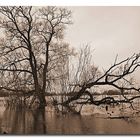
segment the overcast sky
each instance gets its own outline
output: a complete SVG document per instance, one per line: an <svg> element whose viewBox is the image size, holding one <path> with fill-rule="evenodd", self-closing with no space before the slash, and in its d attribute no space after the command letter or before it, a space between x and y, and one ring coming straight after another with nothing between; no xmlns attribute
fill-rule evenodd
<svg viewBox="0 0 140 140"><path fill-rule="evenodd" d="M71 25L67 28L65 40L70 43L71 46L77 48L83 45L88 43L94 50L95 48L94 54L93 52L94 63L101 68L106 68L111 65L114 61L116 55L118 54L120 59L126 58L134 53L140 52L140 7L108 7L104 6L100 7L95 7L91 6L93 7L68 7L73 13L72 17L73 19L73 25Z"/></svg>

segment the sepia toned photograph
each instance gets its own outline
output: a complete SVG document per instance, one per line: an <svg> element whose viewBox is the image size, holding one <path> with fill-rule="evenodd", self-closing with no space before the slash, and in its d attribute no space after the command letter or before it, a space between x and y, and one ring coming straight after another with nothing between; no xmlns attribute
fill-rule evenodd
<svg viewBox="0 0 140 140"><path fill-rule="evenodd" d="M140 6L0 6L0 134L3 135L90 135L140 135Z"/></svg>

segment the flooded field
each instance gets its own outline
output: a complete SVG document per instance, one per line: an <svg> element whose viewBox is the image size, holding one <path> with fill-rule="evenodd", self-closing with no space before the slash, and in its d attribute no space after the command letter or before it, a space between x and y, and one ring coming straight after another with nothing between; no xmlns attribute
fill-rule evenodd
<svg viewBox="0 0 140 140"><path fill-rule="evenodd" d="M99 116L89 115L83 116L85 115L79 116L81 115L67 114L63 114L63 115L59 113L51 112L40 110L31 110L15 108L13 109L7 108L6 110L5 108L1 106L0 109L0 132L1 134L5 133L12 134L40 134L51 135L80 134L84 135L87 134L92 134L90 135L99 134L140 134L140 118L138 117L119 119L117 119L113 118L113 119L101 117Z"/></svg>

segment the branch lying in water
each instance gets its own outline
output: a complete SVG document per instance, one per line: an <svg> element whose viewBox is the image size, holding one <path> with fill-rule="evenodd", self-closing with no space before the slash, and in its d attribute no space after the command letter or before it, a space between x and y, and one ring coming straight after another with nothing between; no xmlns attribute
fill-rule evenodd
<svg viewBox="0 0 140 140"><path fill-rule="evenodd" d="M100 100L95 100L94 101L93 96L89 91L85 91L85 94L83 95L88 95L90 97L87 101L75 102L77 104L93 104L98 106L104 104L113 104L117 103L115 104L122 103L130 103L131 104L134 99L140 98L140 96L136 96L129 98L126 99L126 98L122 100L115 100L114 97L106 97ZM67 106L67 104L61 103L61 105Z"/></svg>

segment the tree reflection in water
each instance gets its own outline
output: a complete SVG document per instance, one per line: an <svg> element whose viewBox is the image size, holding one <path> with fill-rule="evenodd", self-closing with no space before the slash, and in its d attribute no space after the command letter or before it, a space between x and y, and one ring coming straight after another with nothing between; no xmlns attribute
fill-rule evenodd
<svg viewBox="0 0 140 140"><path fill-rule="evenodd" d="M58 114L54 112L50 112L46 110L32 110L20 108L16 107L17 108L7 108L0 116L0 131L1 133L5 132L9 134L61 134L140 134L140 119L139 117L135 118L132 118L135 120L131 122L123 119L107 119L99 117L91 116L83 116L71 114Z"/></svg>
<svg viewBox="0 0 140 140"><path fill-rule="evenodd" d="M6 132L9 134L80 134L85 131L84 129L86 128L84 124L84 122L82 122L81 116L77 115L67 114L68 115L57 114L54 112L50 112L43 110L39 109L35 110L31 110L20 108L8 108L4 111L2 119L1 128L2 133L5 132Z"/></svg>
<svg viewBox="0 0 140 140"><path fill-rule="evenodd" d="M1 131L3 132L7 132L9 134L44 134L46 133L45 120L45 111L43 110L29 110L21 108L17 108L17 107L15 108L7 108L4 112L1 125L2 126Z"/></svg>

